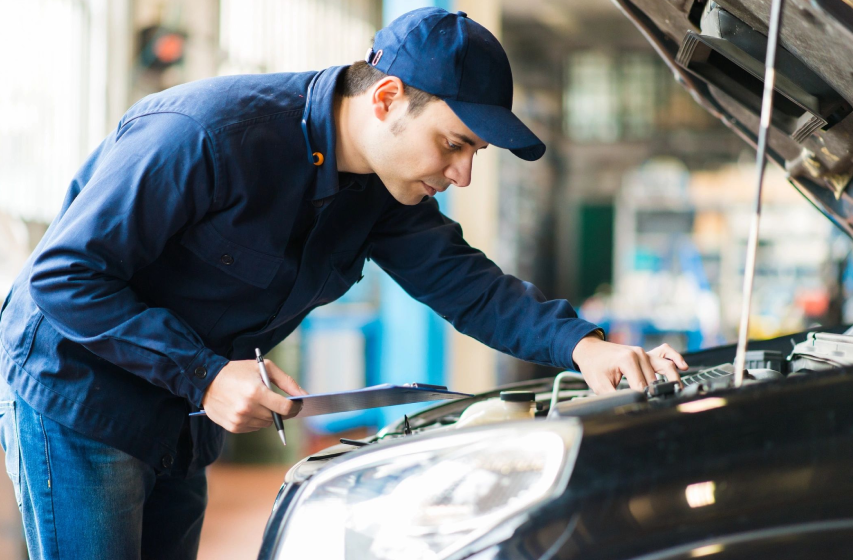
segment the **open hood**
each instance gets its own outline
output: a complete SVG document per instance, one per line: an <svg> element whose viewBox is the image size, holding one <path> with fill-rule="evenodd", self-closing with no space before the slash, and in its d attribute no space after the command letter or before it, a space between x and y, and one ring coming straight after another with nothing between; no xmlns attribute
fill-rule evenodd
<svg viewBox="0 0 853 560"><path fill-rule="evenodd" d="M768 141L768 158L785 168L792 184L823 213L853 239L853 198L849 190L853 177L853 18L853 0L785 0L783 8L779 50L777 54L774 114ZM756 142L762 93L770 0L613 0L642 32L673 71L677 79L699 103L753 146Z"/></svg>

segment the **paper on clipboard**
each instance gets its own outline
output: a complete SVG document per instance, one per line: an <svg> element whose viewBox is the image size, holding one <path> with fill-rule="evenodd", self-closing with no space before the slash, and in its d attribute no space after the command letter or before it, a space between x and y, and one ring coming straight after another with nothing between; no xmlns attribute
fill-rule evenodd
<svg viewBox="0 0 853 560"><path fill-rule="evenodd" d="M304 417L366 409L430 401L447 400L466 398L473 395L449 391L445 388L433 386L383 384L350 391L289 397L292 401L300 401L304 405L296 417Z"/></svg>

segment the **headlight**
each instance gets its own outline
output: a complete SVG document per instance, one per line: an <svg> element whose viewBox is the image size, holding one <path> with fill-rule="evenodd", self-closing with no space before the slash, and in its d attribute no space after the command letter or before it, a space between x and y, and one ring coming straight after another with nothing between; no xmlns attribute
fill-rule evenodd
<svg viewBox="0 0 853 560"><path fill-rule="evenodd" d="M527 422L425 437L411 442L385 445L324 469L309 481L291 508L277 554L279 560L299 558L395 560L440 559L448 556L504 522L517 518L522 521L521 513L561 493L568 481L581 439L581 428L579 422L568 420L559 422Z"/></svg>

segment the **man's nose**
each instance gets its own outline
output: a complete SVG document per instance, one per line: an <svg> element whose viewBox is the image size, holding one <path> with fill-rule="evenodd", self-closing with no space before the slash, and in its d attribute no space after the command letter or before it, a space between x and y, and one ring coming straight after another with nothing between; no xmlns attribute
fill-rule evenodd
<svg viewBox="0 0 853 560"><path fill-rule="evenodd" d="M445 175L452 183L459 187L465 187L470 186L473 160L472 157L470 158L460 158L453 162L447 169Z"/></svg>

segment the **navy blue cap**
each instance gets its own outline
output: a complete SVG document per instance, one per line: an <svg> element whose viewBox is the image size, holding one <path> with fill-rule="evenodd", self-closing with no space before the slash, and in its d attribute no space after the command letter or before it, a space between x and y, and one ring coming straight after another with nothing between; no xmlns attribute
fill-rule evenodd
<svg viewBox="0 0 853 560"><path fill-rule="evenodd" d="M512 74L507 56L497 39L481 25L468 18L464 12L451 13L439 8L429 7L410 11L396 19L376 34L373 48L367 54L366 61L382 72L399 78L403 83L441 98L472 131L485 141L498 147L508 149L520 158L530 161L539 159L545 153L545 145L511 112L513 92Z"/></svg>

